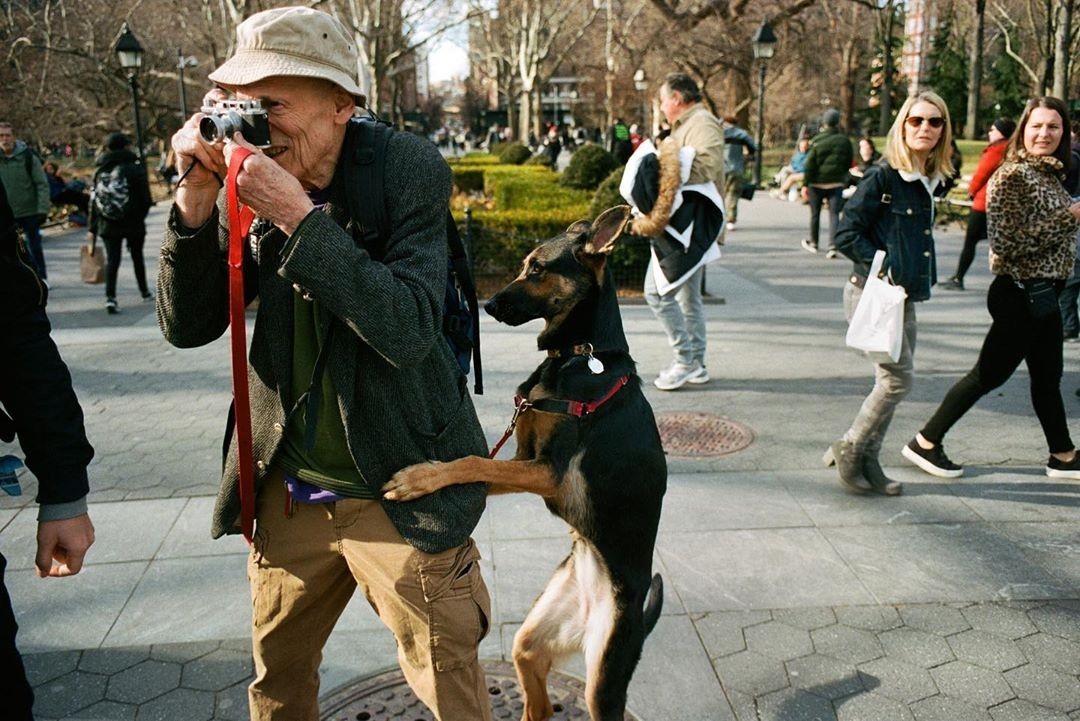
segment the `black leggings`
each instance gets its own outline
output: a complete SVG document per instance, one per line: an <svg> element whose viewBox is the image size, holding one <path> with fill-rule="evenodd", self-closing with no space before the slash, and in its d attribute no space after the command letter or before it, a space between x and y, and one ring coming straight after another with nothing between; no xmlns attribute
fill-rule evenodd
<svg viewBox="0 0 1080 721"><path fill-rule="evenodd" d="M966 230L963 247L960 254L956 273L954 277L962 281L974 259L976 244L987 237L987 217L985 212L972 210L969 215Z"/></svg>
<svg viewBox="0 0 1080 721"><path fill-rule="evenodd" d="M102 237L107 253L106 276L106 298L115 298L118 273L122 258L122 251L123 237ZM145 295L148 291L143 251L145 239L145 231L140 234L130 233L127 238L128 249L132 258L137 283L140 293Z"/></svg>
<svg viewBox="0 0 1080 721"><path fill-rule="evenodd" d="M1026 362L1030 377L1031 400L1052 454L1073 451L1060 389L1063 368L1061 316L1058 312L1039 319L1033 318L1025 292L1009 276L997 276L988 291L987 305L993 320L974 368L951 388L938 408L921 432L928 441L939 443L952 426L982 397L1008 380L1022 361Z"/></svg>

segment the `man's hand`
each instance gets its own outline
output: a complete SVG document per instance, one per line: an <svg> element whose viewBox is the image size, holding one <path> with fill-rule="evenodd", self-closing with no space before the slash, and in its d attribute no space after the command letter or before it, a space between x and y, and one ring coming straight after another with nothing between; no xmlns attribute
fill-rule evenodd
<svg viewBox="0 0 1080 721"><path fill-rule="evenodd" d="M800 191L800 194L803 201L809 201L809 190L808 186L803 186Z"/></svg>
<svg viewBox="0 0 1080 721"><path fill-rule="evenodd" d="M85 554L95 539L93 525L87 513L69 519L39 522L37 534L37 552L35 562L38 577L64 577L74 575L81 571Z"/></svg>
<svg viewBox="0 0 1080 721"><path fill-rule="evenodd" d="M199 123L204 114L197 112L171 138L171 146L175 154L176 168L181 177L188 173L176 189L175 202L181 221L190 228L200 227L212 214L218 192L225 177L227 169L221 145L210 144L203 140L199 131ZM204 98L204 104L212 103L216 99L224 99L225 93L217 88Z"/></svg>
<svg viewBox="0 0 1080 721"><path fill-rule="evenodd" d="M237 148L244 147L253 153L243 161L236 180L238 195L241 202L251 208L257 216L271 221L285 233L290 236L314 206L297 179L243 138L238 131L224 147L226 167Z"/></svg>

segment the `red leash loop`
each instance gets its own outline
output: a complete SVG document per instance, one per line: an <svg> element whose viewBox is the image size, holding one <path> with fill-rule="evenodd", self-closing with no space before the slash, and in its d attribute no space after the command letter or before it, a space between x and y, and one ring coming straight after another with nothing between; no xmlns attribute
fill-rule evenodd
<svg viewBox="0 0 1080 721"><path fill-rule="evenodd" d="M531 406L527 399L521 396L514 396L515 409L512 418L503 435L489 454L490 459L494 458L505 443L514 432L519 416L524 412L528 410Z"/></svg>
<svg viewBox="0 0 1080 721"><path fill-rule="evenodd" d="M252 433L248 381L243 266L243 247L254 218L254 211L239 203L236 185L236 178L244 161L253 151L237 146L231 155L226 184L230 235L228 252L229 306L235 433L237 441L241 512L241 529L246 542L252 544L254 525L254 473Z"/></svg>

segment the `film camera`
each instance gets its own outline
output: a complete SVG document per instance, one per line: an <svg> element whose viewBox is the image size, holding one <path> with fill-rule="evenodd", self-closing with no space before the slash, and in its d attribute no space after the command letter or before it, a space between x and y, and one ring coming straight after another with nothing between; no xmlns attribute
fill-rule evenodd
<svg viewBox="0 0 1080 721"><path fill-rule="evenodd" d="M232 137L235 132L240 131L246 141L257 147L263 148L271 146L267 113L258 100L220 100L211 105L202 107L201 111L204 115L199 124L200 135L209 143L216 143Z"/></svg>

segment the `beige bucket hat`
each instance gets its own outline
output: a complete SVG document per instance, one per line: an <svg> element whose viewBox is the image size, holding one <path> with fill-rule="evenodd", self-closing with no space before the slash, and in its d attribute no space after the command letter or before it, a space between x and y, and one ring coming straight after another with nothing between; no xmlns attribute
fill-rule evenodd
<svg viewBox="0 0 1080 721"><path fill-rule="evenodd" d="M304 7L287 7L263 11L253 15L237 26L237 48L233 56L208 76L210 80L221 85L238 86L246 85L274 76L294 76L326 79L338 85L363 103L363 94L357 83L357 49L350 34L338 19L324 12Z"/></svg>

